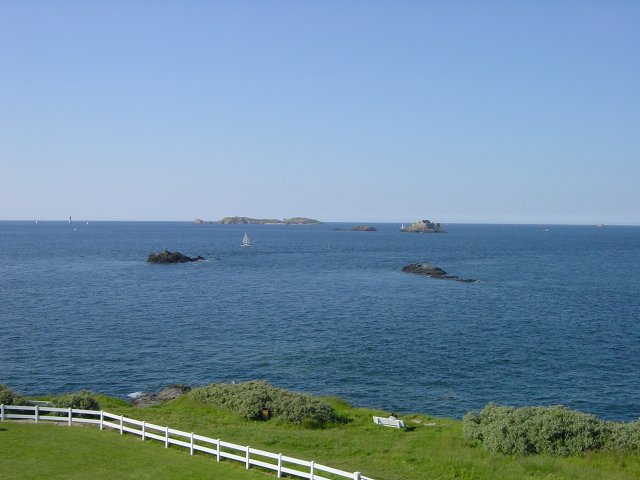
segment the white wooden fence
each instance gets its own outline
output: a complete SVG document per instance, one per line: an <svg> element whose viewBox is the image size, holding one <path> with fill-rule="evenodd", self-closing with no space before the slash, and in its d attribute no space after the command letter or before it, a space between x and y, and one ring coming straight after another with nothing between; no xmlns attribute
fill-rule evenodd
<svg viewBox="0 0 640 480"><path fill-rule="evenodd" d="M214 439L203 436L133 419L103 411L35 406L0 405L0 419L32 420L36 423L44 421L65 422L70 426L74 424L98 424L100 429L110 428L118 430L120 434L129 433L140 436L142 441L153 440L162 441L167 449L171 444L189 449L191 456L196 452L214 455L217 461L228 459L244 463L246 469L256 466L277 472L277 477L281 478L283 474L311 480L332 480L345 478L355 480L374 480L364 476L359 472L349 472L309 461L303 460L250 447L238 445L218 439Z"/></svg>

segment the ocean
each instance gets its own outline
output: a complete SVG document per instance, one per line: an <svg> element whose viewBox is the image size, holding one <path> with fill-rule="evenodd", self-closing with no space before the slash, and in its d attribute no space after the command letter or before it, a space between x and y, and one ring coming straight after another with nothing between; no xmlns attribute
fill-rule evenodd
<svg viewBox="0 0 640 480"><path fill-rule="evenodd" d="M561 404L608 419L631 420L640 417L640 227L446 224L447 234L402 234L399 224L372 224L378 232L350 232L352 224L290 225L197 225L187 222L4 222L0 224L0 382L23 394L36 395L86 389L125 398L131 392L159 389L170 383L202 384L263 379L277 386L301 392L342 397L354 405L458 418L490 402L512 406ZM440 280L400 272L404 265L414 262L432 263L459 277L478 279L477 284ZM147 264L147 254L166 249L205 257L208 261L176 265ZM251 248L240 247L245 231L251 239Z"/></svg>

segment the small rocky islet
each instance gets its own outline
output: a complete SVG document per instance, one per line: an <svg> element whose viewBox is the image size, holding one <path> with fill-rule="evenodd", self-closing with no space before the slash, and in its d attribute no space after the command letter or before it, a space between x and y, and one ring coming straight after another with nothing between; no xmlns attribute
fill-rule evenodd
<svg viewBox="0 0 640 480"><path fill-rule="evenodd" d="M351 228L351 231L355 231L370 232L376 231L378 230L374 227L367 225L358 225Z"/></svg>
<svg viewBox="0 0 640 480"><path fill-rule="evenodd" d="M434 223L427 219L423 219L416 222L411 225L412 226L401 228L400 232L419 233L446 233L446 230L442 227L440 223Z"/></svg>
<svg viewBox="0 0 640 480"><path fill-rule="evenodd" d="M402 268L403 272L427 276L435 279L452 280L464 283L476 283L478 280L463 278L453 275L451 275L439 267L430 264L422 263L412 263Z"/></svg>
<svg viewBox="0 0 640 480"><path fill-rule="evenodd" d="M207 260L201 256L193 257L193 258L183 254L177 251L173 252L167 250L157 253L152 253L148 255L147 263L162 264L186 263L191 262L202 261Z"/></svg>

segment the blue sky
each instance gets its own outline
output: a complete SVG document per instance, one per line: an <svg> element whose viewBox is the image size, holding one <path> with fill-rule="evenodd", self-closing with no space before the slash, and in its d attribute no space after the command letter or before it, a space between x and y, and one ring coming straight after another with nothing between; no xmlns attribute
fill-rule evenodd
<svg viewBox="0 0 640 480"><path fill-rule="evenodd" d="M0 219L62 219L68 217L91 220L213 220L230 215L261 217L307 216L327 221L411 221L426 217L438 222L640 224L640 3L619 1L451 2L405 1L188 1L64 2L0 0Z"/></svg>

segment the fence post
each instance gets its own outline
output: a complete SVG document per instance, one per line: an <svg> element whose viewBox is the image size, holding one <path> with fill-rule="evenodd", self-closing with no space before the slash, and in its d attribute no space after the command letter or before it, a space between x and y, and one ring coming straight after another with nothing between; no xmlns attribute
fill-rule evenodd
<svg viewBox="0 0 640 480"><path fill-rule="evenodd" d="M120 434L122 435L124 433L123 422L123 415L121 415L120 418L120 425L119 430L120 428Z"/></svg>
<svg viewBox="0 0 640 480"><path fill-rule="evenodd" d="M39 419L39 409L38 405L35 405L34 410L34 417L35 423L38 423Z"/></svg>
<svg viewBox="0 0 640 480"><path fill-rule="evenodd" d="M190 455L193 455L194 453L194 434L195 433L191 432L190 437Z"/></svg>
<svg viewBox="0 0 640 480"><path fill-rule="evenodd" d="M68 426L71 426L72 424L72 407L69 407L68 410Z"/></svg>
<svg viewBox="0 0 640 480"><path fill-rule="evenodd" d="M143 421L141 431L142 429L141 440L144 441L145 441L146 431L146 421Z"/></svg>
<svg viewBox="0 0 640 480"><path fill-rule="evenodd" d="M277 478L281 478L282 474L282 454L280 453L278 453L278 461L277 468L278 466L277 473Z"/></svg>
<svg viewBox="0 0 640 480"><path fill-rule="evenodd" d="M248 470L250 467L250 447L248 446L246 446L246 469Z"/></svg>
<svg viewBox="0 0 640 480"><path fill-rule="evenodd" d="M3 403L1 406L0 404L0 417L1 421L4 421L5 419L5 407Z"/></svg>
<svg viewBox="0 0 640 480"><path fill-rule="evenodd" d="M216 439L216 443L217 449L216 456L218 463L220 460L220 443L220 439Z"/></svg>
<svg viewBox="0 0 640 480"><path fill-rule="evenodd" d="M314 479L315 462L311 461L310 468L310 480L314 480Z"/></svg>
<svg viewBox="0 0 640 480"><path fill-rule="evenodd" d="M169 428L167 425L165 428L165 448L168 448L169 442L169 431L168 433Z"/></svg>
<svg viewBox="0 0 640 480"><path fill-rule="evenodd" d="M104 411L101 410L100 413L100 430L103 430L104 428Z"/></svg>
<svg viewBox="0 0 640 480"><path fill-rule="evenodd" d="M359 472L354 472L354 474L353 479L356 480L361 480L361 473Z"/></svg>

